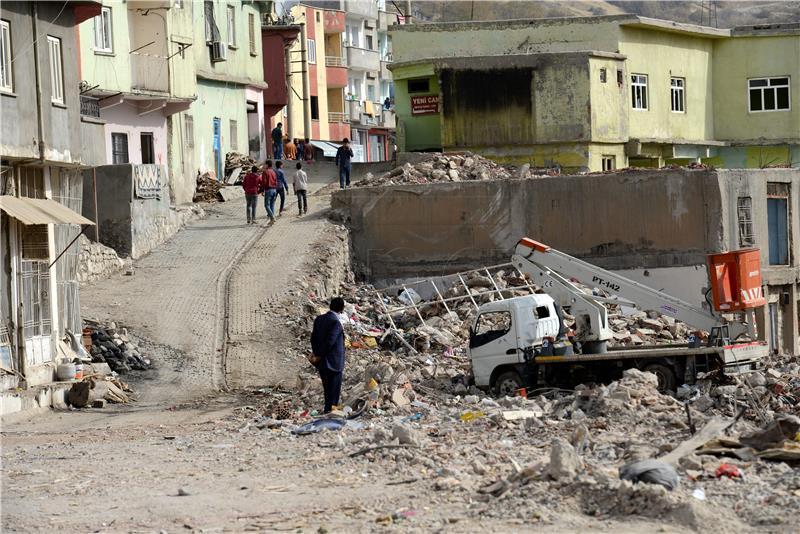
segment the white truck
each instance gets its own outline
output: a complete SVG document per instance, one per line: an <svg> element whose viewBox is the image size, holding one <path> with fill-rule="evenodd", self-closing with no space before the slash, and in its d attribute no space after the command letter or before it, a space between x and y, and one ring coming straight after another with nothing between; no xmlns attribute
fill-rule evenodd
<svg viewBox="0 0 800 534"><path fill-rule="evenodd" d="M470 335L469 352L474 382L478 387L491 388L497 395L513 395L518 388L534 388L538 385L564 386L591 380L605 381L618 377L625 368L635 367L656 374L662 391L675 391L679 384L695 382L698 372L715 372L729 375L755 370L770 350L765 342L755 341L753 309L764 302L760 295L745 295L741 311L724 316L709 305L709 310L701 309L667 294L583 261L525 237L518 243L511 263L545 292L491 302L480 306ZM607 348L607 341L613 337L604 303L612 303L667 315L709 335L704 345L697 339L689 344ZM575 319L574 332L568 332L563 322L563 311L568 311ZM573 280L591 288L600 289L610 297L588 294L574 284ZM751 266L749 273L760 292L760 268ZM744 335L749 340L739 342Z"/></svg>

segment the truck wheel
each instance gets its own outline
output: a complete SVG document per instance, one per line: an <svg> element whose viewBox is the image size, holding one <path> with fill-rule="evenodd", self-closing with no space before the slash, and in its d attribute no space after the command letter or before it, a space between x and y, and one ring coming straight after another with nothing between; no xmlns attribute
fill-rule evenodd
<svg viewBox="0 0 800 534"><path fill-rule="evenodd" d="M494 396L508 396L512 397L516 395L516 390L522 387L522 380L519 374L515 371L508 371L499 375L495 381L493 388Z"/></svg>
<svg viewBox="0 0 800 534"><path fill-rule="evenodd" d="M663 393L670 391L675 393L677 384L677 378L674 370L671 368L665 365L657 363L653 363L645 366L642 370L645 372L649 372L655 374L658 379L658 390Z"/></svg>

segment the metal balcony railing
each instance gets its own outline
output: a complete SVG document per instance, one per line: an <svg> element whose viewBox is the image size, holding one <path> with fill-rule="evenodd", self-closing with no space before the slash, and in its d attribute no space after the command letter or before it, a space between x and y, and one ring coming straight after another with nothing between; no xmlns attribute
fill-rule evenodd
<svg viewBox="0 0 800 534"><path fill-rule="evenodd" d="M329 112L328 115L328 122L334 123L335 122L346 122L346 114L343 112Z"/></svg>
<svg viewBox="0 0 800 534"><path fill-rule="evenodd" d="M100 117L100 111L99 100L96 98L84 95L80 95L80 112L81 116L91 117L99 119Z"/></svg>
<svg viewBox="0 0 800 534"><path fill-rule="evenodd" d="M345 57L333 56L325 56L325 62L326 66L331 67L346 67L347 65Z"/></svg>

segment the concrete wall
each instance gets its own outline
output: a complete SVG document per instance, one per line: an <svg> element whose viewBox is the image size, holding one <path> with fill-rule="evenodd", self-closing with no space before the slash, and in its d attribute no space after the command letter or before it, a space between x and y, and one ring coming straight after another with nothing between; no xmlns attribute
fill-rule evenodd
<svg viewBox="0 0 800 534"><path fill-rule="evenodd" d="M174 235L191 214L191 210L170 208L169 184L163 166L153 165L104 165L96 168L99 230L101 243L114 249L121 256L129 256L135 259L142 256ZM162 186L158 198L140 198L136 195L135 180L140 173L151 178L157 178ZM94 221L94 201L92 187L92 171L84 171L83 214ZM89 232L89 237L93 239L93 232Z"/></svg>
<svg viewBox="0 0 800 534"><path fill-rule="evenodd" d="M219 82L203 79L198 79L198 99L192 106L192 111L194 118L194 148L197 167L201 172L214 169L213 136L213 120L216 116L221 119L221 157L224 165L225 154L232 150L230 120L237 120L236 135L236 151L246 153L248 145L247 131L246 92L245 86L230 85L223 82Z"/></svg>
<svg viewBox="0 0 800 534"><path fill-rule="evenodd" d="M393 46L394 61L400 63L425 58L521 54L529 55L534 54L573 51L602 50L617 53L619 31L618 22L631 17L623 15L603 17L563 19L545 19L510 21L464 22L427 24L415 24L404 26L392 26L390 30Z"/></svg>
<svg viewBox="0 0 800 534"><path fill-rule="evenodd" d="M714 172L681 170L656 172L638 171L592 176L572 176L514 181L469 182L353 189L334 194L334 207L347 214L351 226L355 268L358 273L373 278L383 278L443 273L474 266L508 261L514 246L521 237L528 236L571 254L589 259L607 268L620 269L684 266L704 263L706 252L721 249L722 241L720 185Z"/></svg>

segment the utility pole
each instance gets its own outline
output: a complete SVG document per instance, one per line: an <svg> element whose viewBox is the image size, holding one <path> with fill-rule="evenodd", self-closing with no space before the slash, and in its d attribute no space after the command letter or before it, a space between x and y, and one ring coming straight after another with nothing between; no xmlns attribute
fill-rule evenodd
<svg viewBox="0 0 800 534"><path fill-rule="evenodd" d="M311 118L311 106L309 84L308 53L307 48L308 44L306 26L305 22L300 23L301 31L301 66L302 70L303 102L304 132L304 137L312 139Z"/></svg>
<svg viewBox="0 0 800 534"><path fill-rule="evenodd" d="M293 94L294 90L292 86L292 75L291 54L290 47L284 46L284 55L286 76L287 94L287 119L286 131L288 136L292 137L295 130L295 126L293 122L293 112L294 106L293 102L294 98Z"/></svg>

